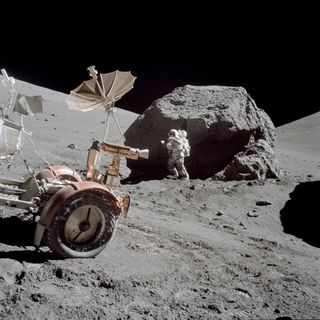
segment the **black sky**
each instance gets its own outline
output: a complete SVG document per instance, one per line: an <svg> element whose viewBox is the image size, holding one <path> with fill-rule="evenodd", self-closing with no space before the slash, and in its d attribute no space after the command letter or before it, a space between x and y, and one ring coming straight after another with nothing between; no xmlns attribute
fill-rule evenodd
<svg viewBox="0 0 320 320"><path fill-rule="evenodd" d="M216 8L189 8L187 15L159 11L155 8L150 8L148 17L133 16L128 18L120 15L115 19L93 20L81 18L70 20L68 15L53 16L54 18L43 17L39 23L28 23L14 36L9 33L2 41L0 52L0 67L5 68L10 75L22 80L67 93L88 78L86 68L90 65L95 65L98 71L103 73L118 70L125 71L130 70L137 78L134 88L118 102L117 106L140 113L156 99L185 84L243 86L255 100L258 106L267 112L276 125L284 124L320 110L318 91L320 70L319 29L318 18L312 8L295 8L294 12L287 10L268 10L262 7L257 14L234 12L220 12Z"/></svg>

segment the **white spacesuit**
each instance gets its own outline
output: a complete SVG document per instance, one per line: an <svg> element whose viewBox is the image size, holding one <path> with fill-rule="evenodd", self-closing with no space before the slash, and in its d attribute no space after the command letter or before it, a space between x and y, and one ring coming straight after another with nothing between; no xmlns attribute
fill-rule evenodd
<svg viewBox="0 0 320 320"><path fill-rule="evenodd" d="M166 144L165 144L167 148L169 156L167 167L170 174L177 178L185 179L189 179L189 175L185 167L184 162L184 158L190 155L190 148L188 140L186 131L182 130L171 129L168 134L168 138ZM164 144L166 142L160 141Z"/></svg>

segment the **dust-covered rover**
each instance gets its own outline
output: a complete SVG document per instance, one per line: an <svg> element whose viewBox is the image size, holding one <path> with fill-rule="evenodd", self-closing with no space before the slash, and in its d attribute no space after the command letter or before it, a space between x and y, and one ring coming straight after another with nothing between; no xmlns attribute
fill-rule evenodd
<svg viewBox="0 0 320 320"><path fill-rule="evenodd" d="M23 180L0 179L0 205L26 210L26 215L31 216L36 222L36 229L34 237L34 244L37 249L43 244L47 245L52 251L62 257L71 258L85 258L94 257L102 251L114 236L120 214L127 216L130 204L130 195L122 192L112 187L119 178L120 162L121 157L132 159L148 158L148 150L141 150L122 145L107 142L109 121L114 120L117 124L120 131L120 127L113 113L114 103L132 88L135 79L130 72L123 72L117 71L99 75L93 66L88 68L91 79L84 82L70 93L67 103L70 109L82 111L88 111L101 106L106 109L107 118L105 132L102 142L95 141L88 152L86 173L84 179L73 169L63 165L51 165L35 173L28 167L28 174ZM23 135L28 134L23 127L22 117L26 114L40 111L38 98L17 95L14 89L14 79L8 75L2 68L3 84L10 90L10 100L7 108L1 108L0 125L0 155L2 159L6 158L11 159L22 147L21 143ZM100 169L101 152L112 154L112 162L103 173ZM28 113L21 112L21 124L10 120L10 112L18 110L18 105ZM14 96L16 100L14 105Z"/></svg>

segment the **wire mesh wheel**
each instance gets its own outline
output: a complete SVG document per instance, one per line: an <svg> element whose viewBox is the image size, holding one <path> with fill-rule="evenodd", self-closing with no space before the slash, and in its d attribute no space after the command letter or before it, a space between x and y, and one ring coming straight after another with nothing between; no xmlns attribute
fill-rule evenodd
<svg viewBox="0 0 320 320"><path fill-rule="evenodd" d="M46 232L46 243L52 251L61 256L67 258L89 258L94 257L102 251L111 240L115 233L117 225L118 217L113 200L104 193L91 190L86 190L76 194L65 200L57 211L51 225Z"/></svg>

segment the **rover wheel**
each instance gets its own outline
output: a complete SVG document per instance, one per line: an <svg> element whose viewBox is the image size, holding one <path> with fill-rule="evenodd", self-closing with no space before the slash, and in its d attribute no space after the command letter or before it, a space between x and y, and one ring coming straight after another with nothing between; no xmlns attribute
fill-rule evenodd
<svg viewBox="0 0 320 320"><path fill-rule="evenodd" d="M117 225L117 216L113 207L112 201L94 193L94 192L86 190L78 193L65 200L55 215L51 225L46 232L46 241L51 250L62 257L71 258L89 258L94 257L102 251L110 241L115 233Z"/></svg>

